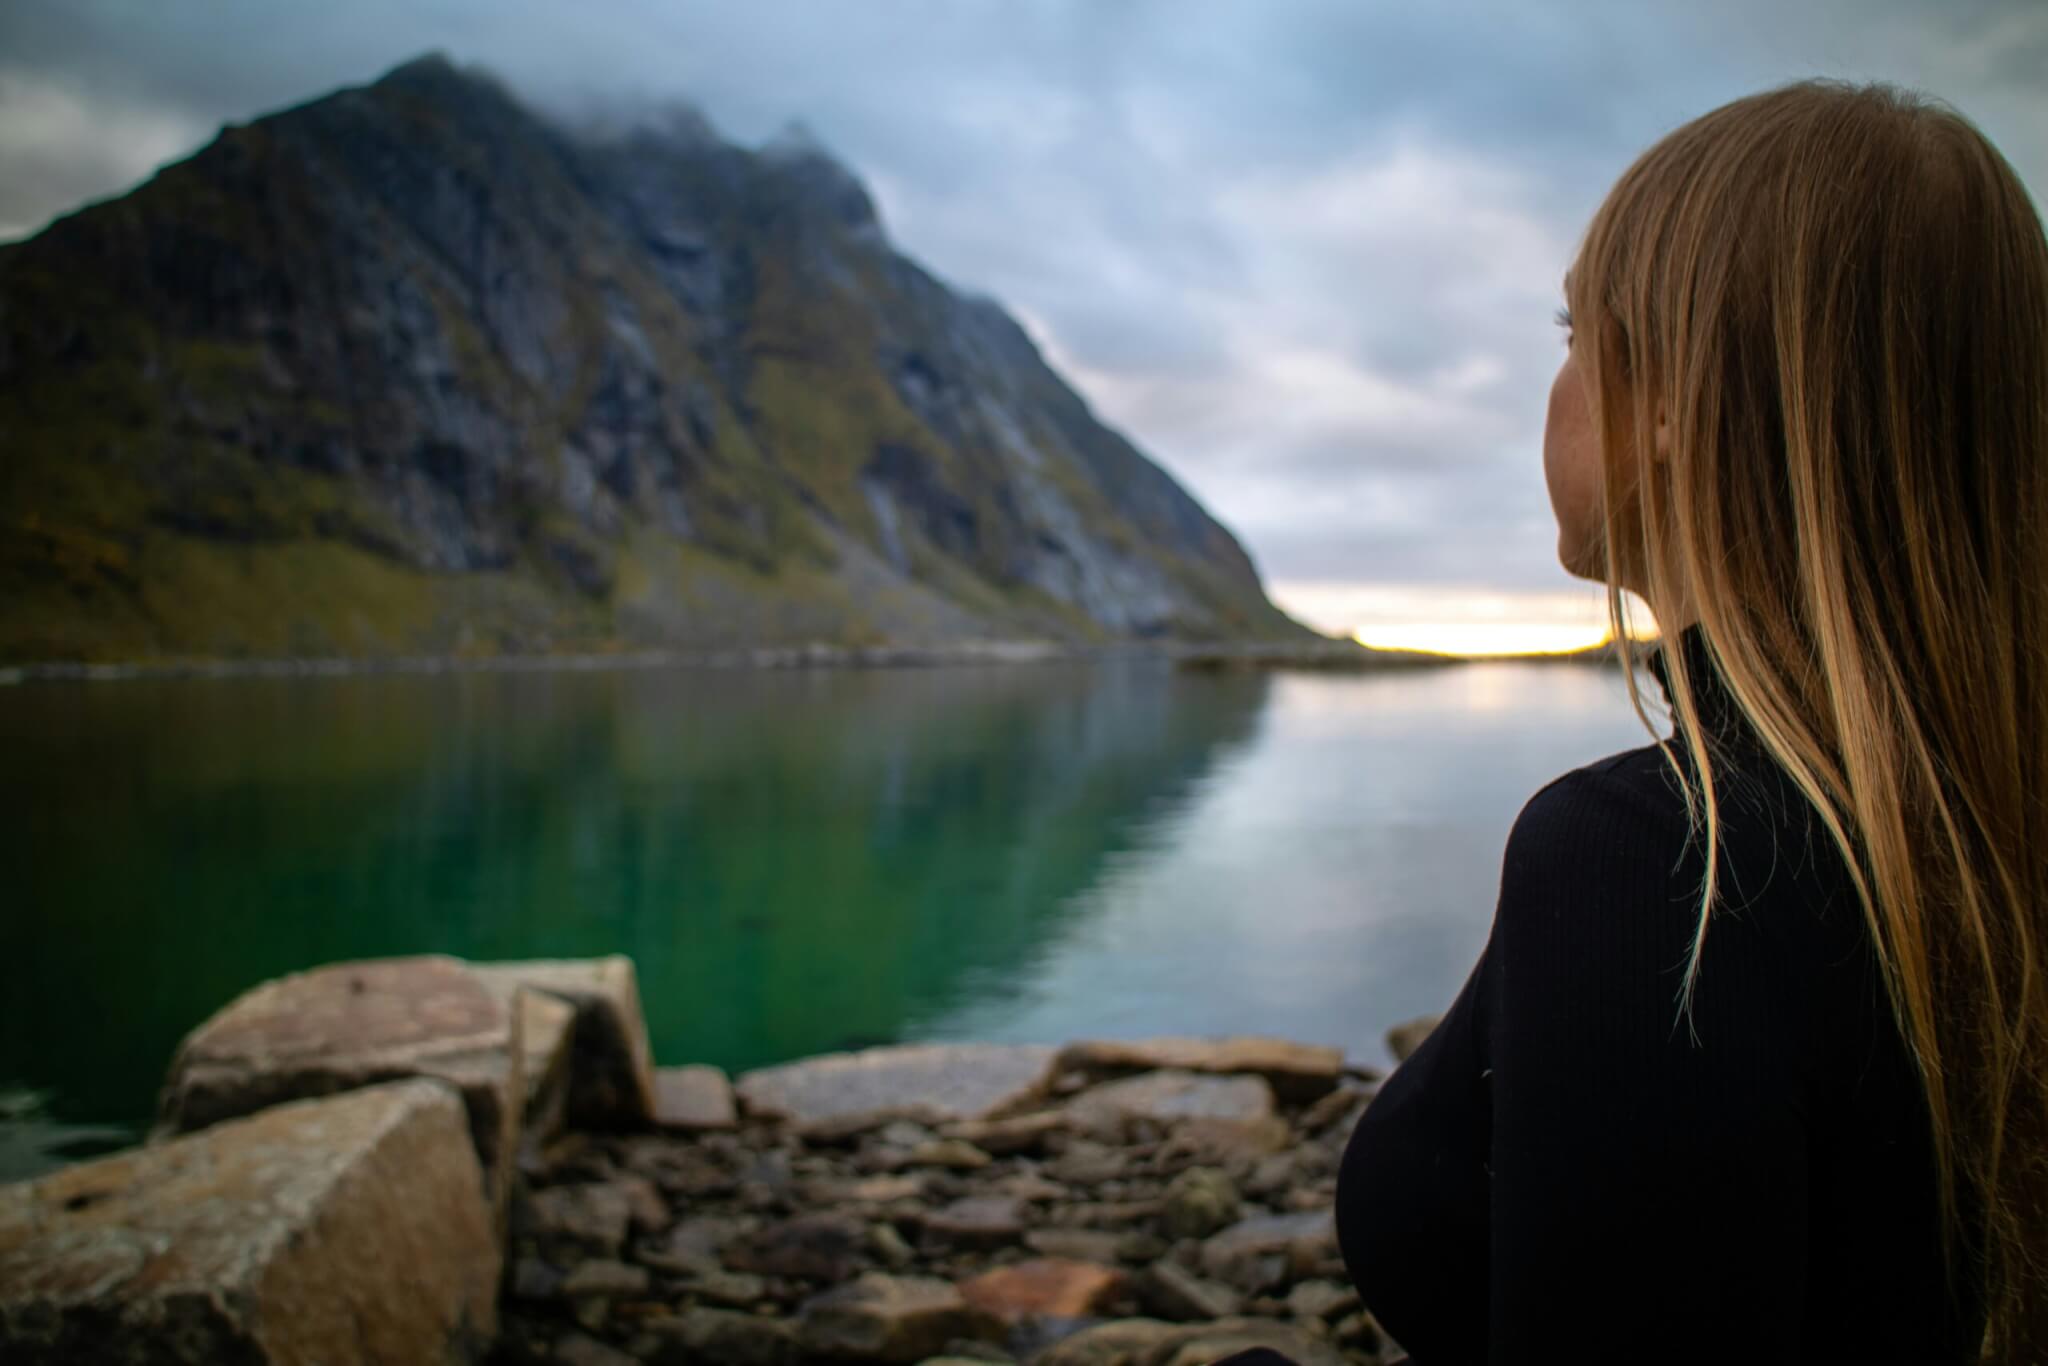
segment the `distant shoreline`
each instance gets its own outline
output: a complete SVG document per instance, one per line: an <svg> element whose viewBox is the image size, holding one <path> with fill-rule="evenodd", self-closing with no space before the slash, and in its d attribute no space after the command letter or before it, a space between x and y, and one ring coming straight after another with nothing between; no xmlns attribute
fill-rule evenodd
<svg viewBox="0 0 2048 1366"><path fill-rule="evenodd" d="M1101 645L1074 645L1032 640L992 640L920 645L839 646L825 643L687 651L667 650L508 655L191 659L110 663L52 661L0 667L0 686L33 682L103 682L154 679L280 677L335 677L386 674L573 672L681 669L911 668L1155 660L1186 669L1219 670L1265 669L1353 672L1480 663L1608 663L1613 657L1607 646L1578 652L1462 656L1420 651L1390 651L1327 639L1309 643L1138 642Z"/></svg>

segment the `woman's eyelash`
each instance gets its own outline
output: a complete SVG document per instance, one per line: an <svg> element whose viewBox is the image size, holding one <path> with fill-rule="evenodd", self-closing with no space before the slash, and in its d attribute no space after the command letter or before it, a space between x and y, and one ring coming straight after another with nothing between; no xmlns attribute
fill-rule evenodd
<svg viewBox="0 0 2048 1366"><path fill-rule="evenodd" d="M1573 328L1573 322L1570 311L1565 308L1559 308L1554 315L1554 321L1560 327L1568 331Z"/></svg>

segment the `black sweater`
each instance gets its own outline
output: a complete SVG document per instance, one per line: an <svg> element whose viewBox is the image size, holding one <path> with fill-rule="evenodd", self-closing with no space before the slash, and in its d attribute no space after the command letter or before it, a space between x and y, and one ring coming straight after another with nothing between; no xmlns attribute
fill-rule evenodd
<svg viewBox="0 0 2048 1366"><path fill-rule="evenodd" d="M1342 1253L1365 1303L1419 1366L1496 1363L1962 1362L1975 1299L1955 1307L1942 1291L1931 1149L1919 1087L1884 996L1853 889L1817 815L1749 732L1715 675L1696 626L1677 637L1702 696L1703 727L1728 757L1716 762L1722 836L1721 895L1707 933L1689 1028L1676 1003L1705 869L1704 830L1689 841L1684 797L1657 745L1625 751L1560 776L1530 798L1511 829L1490 940L1439 1028L1383 1085L1346 1146L1335 1202ZM1669 693L1661 652L1651 667Z"/></svg>

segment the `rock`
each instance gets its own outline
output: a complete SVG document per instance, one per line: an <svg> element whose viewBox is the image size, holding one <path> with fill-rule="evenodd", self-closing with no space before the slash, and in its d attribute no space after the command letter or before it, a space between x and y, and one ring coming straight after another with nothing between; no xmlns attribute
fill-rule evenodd
<svg viewBox="0 0 2048 1366"><path fill-rule="evenodd" d="M1121 1270L1089 1262L1052 1258L1038 1258L994 1269L959 1285L960 1292L968 1303L1007 1323L1028 1317L1078 1318L1095 1315L1124 1292L1128 1280Z"/></svg>
<svg viewBox="0 0 2048 1366"><path fill-rule="evenodd" d="M557 1341L551 1353L552 1359L564 1366L639 1366L633 1357L587 1335L572 1333Z"/></svg>
<svg viewBox="0 0 2048 1366"><path fill-rule="evenodd" d="M1138 1275L1135 1287L1140 1303L1148 1313L1167 1320L1180 1321L1226 1318L1239 1314L1243 1307L1242 1297L1232 1288L1201 1279L1167 1259L1160 1259Z"/></svg>
<svg viewBox="0 0 2048 1366"><path fill-rule="evenodd" d="M802 1215L774 1224L732 1244L725 1252L725 1264L732 1269L771 1276L793 1277L834 1284L853 1274L867 1240L867 1228L860 1222L844 1214L824 1212Z"/></svg>
<svg viewBox="0 0 2048 1366"><path fill-rule="evenodd" d="M520 1140L522 1152L537 1152L561 1132L567 1115L575 1011L565 1002L540 992L514 988L511 1005L517 1013L522 1058L521 1069L525 1098Z"/></svg>
<svg viewBox="0 0 2048 1366"><path fill-rule="evenodd" d="M930 1130L914 1122L930 1118L929 1111L919 1106L892 1106L830 1115L794 1125L792 1132L800 1140L812 1146L840 1146L879 1129L884 1135L907 1123L919 1130L920 1138L930 1137Z"/></svg>
<svg viewBox="0 0 2048 1366"><path fill-rule="evenodd" d="M1067 1129L1067 1118L1063 1111L1053 1110L1002 1119L968 1121L948 1126L943 1136L965 1141L996 1157L1040 1151L1051 1136Z"/></svg>
<svg viewBox="0 0 2048 1366"><path fill-rule="evenodd" d="M1167 1243L1157 1235L1143 1230L1132 1230L1113 1235L1116 1239L1115 1254L1118 1260L1133 1264L1148 1264L1165 1255L1168 1249Z"/></svg>
<svg viewBox="0 0 2048 1366"><path fill-rule="evenodd" d="M868 1244L871 1250L884 1264L893 1269L903 1269L915 1261L915 1252L892 1224L880 1221L868 1229Z"/></svg>
<svg viewBox="0 0 2048 1366"><path fill-rule="evenodd" d="M0 1359L30 1364L99 1361L418 1361L468 1359L494 1334L501 1259L467 1112L455 1093L439 1081L415 1080L358 1089L336 1097L282 1104L178 1138L61 1170L39 1180L0 1188Z"/></svg>
<svg viewBox="0 0 2048 1366"><path fill-rule="evenodd" d="M1151 1353L1168 1348L1187 1333L1185 1326L1149 1319L1122 1319L1087 1328L1055 1344L1034 1358L1033 1366L1138 1366L1151 1359Z"/></svg>
<svg viewBox="0 0 2048 1366"><path fill-rule="evenodd" d="M1430 1035L1441 1020L1441 1015L1424 1015L1395 1025L1388 1030L1385 1037L1388 1050L1397 1063L1404 1062Z"/></svg>
<svg viewBox="0 0 2048 1366"><path fill-rule="evenodd" d="M605 1259L595 1259L581 1263L568 1273L560 1287L560 1295L571 1298L594 1296L632 1296L645 1294L649 1290L650 1276L645 1268Z"/></svg>
<svg viewBox="0 0 2048 1366"><path fill-rule="evenodd" d="M704 1215L687 1218L675 1225L660 1243L640 1245L634 1252L635 1259L659 1271L676 1275L699 1275L721 1270L721 1251L727 1244L753 1233L758 1224L747 1216Z"/></svg>
<svg viewBox="0 0 2048 1366"><path fill-rule="evenodd" d="M736 1103L730 1082L722 1069L702 1064L659 1069L655 1073L655 1123L665 1129L684 1132L733 1129L737 1122Z"/></svg>
<svg viewBox="0 0 2048 1366"><path fill-rule="evenodd" d="M1017 1240L1024 1231L1021 1204L1013 1198L997 1196L973 1196L957 1200L927 1215L922 1223L925 1235L954 1245L980 1248L997 1247Z"/></svg>
<svg viewBox="0 0 2048 1366"><path fill-rule="evenodd" d="M911 1150L905 1160L907 1166L934 1166L965 1171L977 1170L990 1165L992 1159L989 1154L972 1144L959 1139L943 1139L926 1142Z"/></svg>
<svg viewBox="0 0 2048 1366"><path fill-rule="evenodd" d="M675 1317L651 1322L648 1328L659 1345L651 1355L656 1363L719 1363L723 1366L792 1366L802 1358L795 1324L785 1319L707 1308L692 1308Z"/></svg>
<svg viewBox="0 0 2048 1366"><path fill-rule="evenodd" d="M1347 1366L1346 1358L1331 1346L1284 1323L1257 1319L1234 1319L1192 1327L1174 1340L1169 1351L1155 1351L1148 1360L1154 1366L1208 1366L1231 1354L1261 1348L1276 1352L1298 1366Z"/></svg>
<svg viewBox="0 0 2048 1366"><path fill-rule="evenodd" d="M1328 1094L1304 1111L1299 1120L1299 1127L1303 1133L1313 1135L1349 1117L1351 1121L1345 1125L1345 1132L1355 1125L1354 1109L1361 1112L1371 1097L1371 1092L1346 1085Z"/></svg>
<svg viewBox="0 0 2048 1366"><path fill-rule="evenodd" d="M1347 1315L1336 1323L1332 1334L1339 1343L1365 1352L1379 1352L1387 1345L1383 1331L1370 1313L1361 1309Z"/></svg>
<svg viewBox="0 0 2048 1366"><path fill-rule="evenodd" d="M1294 1286L1287 1297L1288 1311L1297 1317L1313 1319L1334 1319L1360 1308L1360 1298L1353 1288L1328 1280L1311 1280Z"/></svg>
<svg viewBox="0 0 2048 1366"><path fill-rule="evenodd" d="M622 1175L609 1184L623 1192L626 1198L632 1226L635 1232L645 1235L657 1233L669 1226L672 1216L668 1204L652 1181L637 1175Z"/></svg>
<svg viewBox="0 0 2048 1366"><path fill-rule="evenodd" d="M1039 1203L1070 1200L1074 1193L1064 1185L1046 1180L1032 1172L1017 1172L996 1181L994 1188L997 1192L1027 1203Z"/></svg>
<svg viewBox="0 0 2048 1366"><path fill-rule="evenodd" d="M1055 1180L1075 1186L1094 1186L1121 1179L1129 1169L1129 1157L1123 1149L1086 1139L1071 1142L1066 1150L1047 1164L1046 1170Z"/></svg>
<svg viewBox="0 0 2048 1366"><path fill-rule="evenodd" d="M1294 1135L1285 1121L1275 1114L1263 1117L1243 1120L1200 1118L1186 1120L1177 1126L1165 1149L1174 1156L1201 1163L1234 1167L1251 1164L1266 1156L1289 1150L1295 1143Z"/></svg>
<svg viewBox="0 0 2048 1366"><path fill-rule="evenodd" d="M547 1300L558 1297L565 1277L562 1272L546 1261L535 1257L519 1257L513 1269L511 1293L515 1298L533 1300Z"/></svg>
<svg viewBox="0 0 2048 1366"><path fill-rule="evenodd" d="M1240 1208L1240 1198L1236 1187L1227 1174L1214 1168L1196 1167L1182 1172L1167 1186L1162 1213L1162 1229L1169 1238L1202 1238L1221 1230L1237 1219Z"/></svg>
<svg viewBox="0 0 2048 1366"><path fill-rule="evenodd" d="M848 1356L877 1361L915 1363L943 1352L954 1339L995 1339L1001 1336L1001 1323L969 1304L956 1287L944 1281L922 1277L899 1277L871 1272L805 1303L800 1324L800 1338L805 1351L822 1356Z"/></svg>
<svg viewBox="0 0 2048 1366"><path fill-rule="evenodd" d="M1105 1231L1070 1228L1043 1228L1027 1231L1022 1238L1026 1247L1045 1256L1085 1262L1106 1263L1120 1260L1119 1247L1121 1235Z"/></svg>
<svg viewBox="0 0 2048 1366"><path fill-rule="evenodd" d="M1208 1239L1202 1246L1201 1261L1206 1274L1256 1295L1308 1274L1336 1259L1334 1219L1328 1210L1280 1215L1264 1215L1247 1218Z"/></svg>
<svg viewBox="0 0 2048 1366"><path fill-rule="evenodd" d="M510 1186L508 1174L525 1102L520 1015L458 960L441 955L343 963L278 978L248 990L189 1034L174 1057L160 1101L160 1128L167 1134L186 1133L291 1100L324 1096L412 1076L444 1081L460 1092L495 1214Z"/></svg>
<svg viewBox="0 0 2048 1366"><path fill-rule="evenodd" d="M1290 1103L1305 1103L1326 1094L1336 1086L1345 1063L1342 1050L1267 1037L1241 1036L1225 1038L1167 1037L1128 1042L1088 1041L1069 1045L1058 1055L1058 1068L1095 1074L1173 1070L1217 1074L1248 1074L1263 1077L1277 1095Z"/></svg>
<svg viewBox="0 0 2048 1366"><path fill-rule="evenodd" d="M1135 1123L1148 1122L1164 1127L1185 1120L1217 1120L1238 1123L1258 1122L1274 1118L1274 1093L1263 1078L1248 1076L1215 1077L1181 1070L1165 1070L1096 1085L1067 1102L1066 1112L1075 1126L1102 1137L1122 1138Z"/></svg>
<svg viewBox="0 0 2048 1366"><path fill-rule="evenodd" d="M654 1069L632 961L620 955L588 960L545 960L473 965L472 971L499 991L510 983L558 998L575 1010L571 1049L571 1082L566 1106L568 1123L583 1131L641 1127L653 1121L656 1108Z"/></svg>
<svg viewBox="0 0 2048 1366"><path fill-rule="evenodd" d="M694 1278L683 1289L702 1303L739 1309L749 1308L768 1296L767 1284L762 1277L745 1273L715 1272Z"/></svg>
<svg viewBox="0 0 2048 1366"><path fill-rule="evenodd" d="M623 1246L633 1223L633 1199L620 1183L579 1183L554 1186L522 1194L514 1206L513 1226L516 1236L535 1238L545 1244L573 1243L608 1257L615 1256Z"/></svg>
<svg viewBox="0 0 2048 1366"><path fill-rule="evenodd" d="M924 1194L926 1182L924 1176L912 1175L889 1175L864 1178L836 1188L836 1197L846 1202L864 1204L886 1204L899 1201L920 1199Z"/></svg>
<svg viewBox="0 0 2048 1366"><path fill-rule="evenodd" d="M1021 1106L1043 1094L1050 1080L1055 1050L1037 1045L956 1044L889 1046L798 1061L745 1073L735 1083L740 1102L750 1114L806 1125L867 1112L917 1110L934 1123L988 1118Z"/></svg>

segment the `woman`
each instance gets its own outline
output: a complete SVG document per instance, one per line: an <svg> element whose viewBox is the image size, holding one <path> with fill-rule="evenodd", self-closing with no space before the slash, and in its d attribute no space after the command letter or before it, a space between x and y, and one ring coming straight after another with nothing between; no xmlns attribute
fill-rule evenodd
<svg viewBox="0 0 2048 1366"><path fill-rule="evenodd" d="M1544 455L1566 568L1605 583L1617 639L1629 640L1622 588L1649 604L1665 641L1650 658L1674 719L1672 736L1564 774L1533 796L1512 828L1490 942L1438 1030L1384 1085L1348 1144L1335 1201L1342 1251L1366 1304L1416 1362L2048 1362L2048 474L2048 245L2022 185L1986 139L1951 110L1889 88L1808 82L1733 102L1670 134L1627 171L1594 217L1566 283L1568 353L1551 395Z"/></svg>

